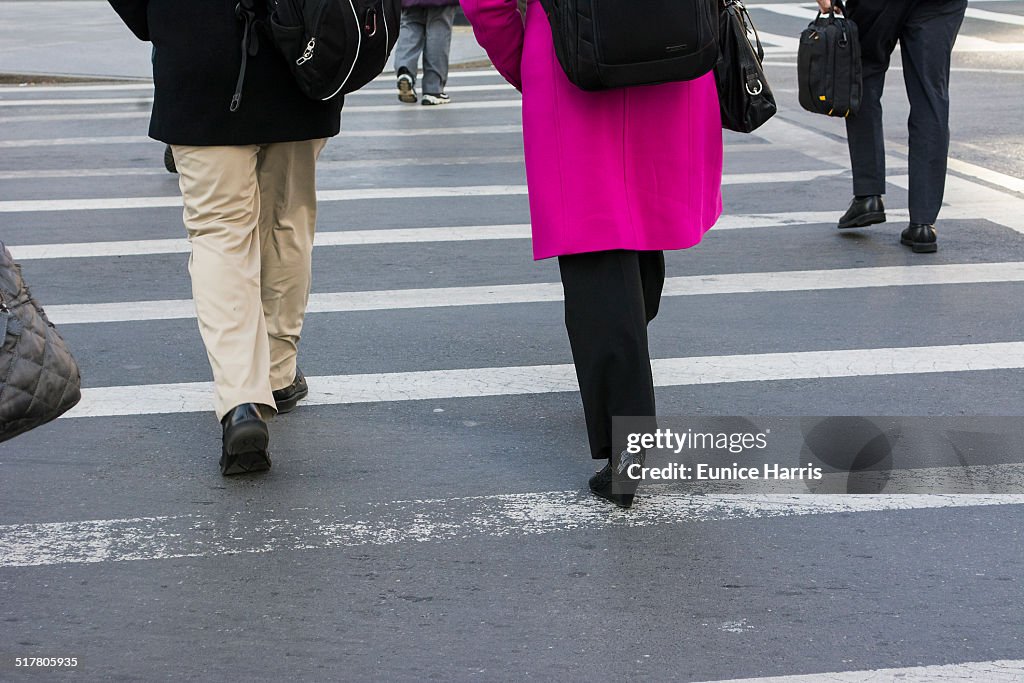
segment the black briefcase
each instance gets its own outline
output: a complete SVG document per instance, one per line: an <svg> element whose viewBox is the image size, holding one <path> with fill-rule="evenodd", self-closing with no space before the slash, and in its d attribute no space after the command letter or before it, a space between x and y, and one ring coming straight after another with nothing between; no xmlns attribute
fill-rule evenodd
<svg viewBox="0 0 1024 683"><path fill-rule="evenodd" d="M846 117L858 111L862 97L862 76L861 51L856 24L844 16L837 16L835 12L837 6L845 15L845 8L841 0L835 0L833 7L827 15L818 14L815 20L801 34L798 52L798 67L799 101L802 107L811 112L829 116Z"/></svg>

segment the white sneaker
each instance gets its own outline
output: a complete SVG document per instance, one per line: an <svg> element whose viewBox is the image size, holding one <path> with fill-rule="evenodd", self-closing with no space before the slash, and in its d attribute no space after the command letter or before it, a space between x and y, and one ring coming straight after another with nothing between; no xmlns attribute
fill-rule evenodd
<svg viewBox="0 0 1024 683"><path fill-rule="evenodd" d="M397 79L397 86L399 91L398 98L401 102L408 103L415 103L418 99L415 91L413 78L408 73L401 73Z"/></svg>
<svg viewBox="0 0 1024 683"><path fill-rule="evenodd" d="M441 93L437 95L429 94L424 94L422 98L421 104L430 106L437 105L444 105L450 103L450 97L445 93Z"/></svg>

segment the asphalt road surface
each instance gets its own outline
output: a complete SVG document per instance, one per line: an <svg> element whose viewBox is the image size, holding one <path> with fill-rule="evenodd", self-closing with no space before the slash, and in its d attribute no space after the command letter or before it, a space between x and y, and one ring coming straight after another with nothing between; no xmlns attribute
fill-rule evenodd
<svg viewBox="0 0 1024 683"><path fill-rule="evenodd" d="M1023 495L737 496L652 488L629 513L613 509L585 493L591 463L563 325L556 263L531 261L517 93L489 69L453 73L448 107L402 106L387 76L347 101L343 135L327 146L318 178L322 195L312 303L299 358L312 390L308 403L271 423L274 466L268 475L223 479L218 472L220 429L209 409L210 373L192 313L176 178L162 169L162 145L145 138L150 92L147 84L0 88L0 233L81 362L86 391L81 405L66 417L0 447L0 680L458 681L723 680L805 675L791 681L845 680L1020 680L1024 676ZM906 220L906 106L900 70L891 71L886 99L890 163L889 224L840 235L833 225L851 195L842 122L805 114L796 107L794 38L810 17L797 3L750 4L765 43L781 114L755 136L727 135L725 217L697 248L668 255L668 292L651 335L663 415L1021 415L1024 372L1024 136L1018 123L1024 74L1024 2L973 1L954 60L952 160L938 254L916 256L897 242ZM19 670L15 657L78 657L74 670ZM1011 482L1024 471L1023 454L1006 469Z"/></svg>

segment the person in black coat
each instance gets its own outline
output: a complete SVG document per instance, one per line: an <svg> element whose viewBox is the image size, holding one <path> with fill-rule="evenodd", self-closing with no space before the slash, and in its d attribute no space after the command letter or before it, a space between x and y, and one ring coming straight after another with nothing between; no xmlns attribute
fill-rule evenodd
<svg viewBox="0 0 1024 683"><path fill-rule="evenodd" d="M216 413L223 429L221 468L224 475L269 469L267 415L291 410L309 391L295 360L310 287L311 256L316 215L315 164L327 139L339 133L342 97L323 102L307 98L296 85L286 63L259 28L266 19L263 3L257 3L255 38L261 49L247 60L244 80L236 97L242 59L243 22L236 15L237 0L110 0L111 5L138 38L152 42L155 95L149 135L171 146L184 204L184 222L192 247L189 266L200 329L214 376Z"/></svg>
<svg viewBox="0 0 1024 683"><path fill-rule="evenodd" d="M943 200L949 143L949 82L952 50L966 12L967 0L847 0L847 15L858 27L863 69L863 98L859 111L846 119L854 185L854 200L837 225L841 229L858 228L884 222L886 218L882 197L885 193L885 150L881 99L890 58L898 43L901 47L906 89L911 107L909 122L909 199L910 225L902 231L900 242L916 253L934 253L937 249L937 234L934 226ZM829 11L833 0L818 0L821 11Z"/></svg>

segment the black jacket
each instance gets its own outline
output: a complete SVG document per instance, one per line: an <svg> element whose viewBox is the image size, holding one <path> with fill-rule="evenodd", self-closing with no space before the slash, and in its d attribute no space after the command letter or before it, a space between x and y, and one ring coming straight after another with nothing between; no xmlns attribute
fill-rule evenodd
<svg viewBox="0 0 1024 683"><path fill-rule="evenodd" d="M241 105L235 113L229 110L241 63L242 22L235 17L236 0L108 0L136 36L153 42L155 95L149 136L166 143L188 145L237 145L295 141L335 136L340 130L341 96L324 103L308 99L296 86L284 60L262 30L259 34L259 53L249 58ZM257 2L260 12L258 19L265 19L264 3Z"/></svg>

